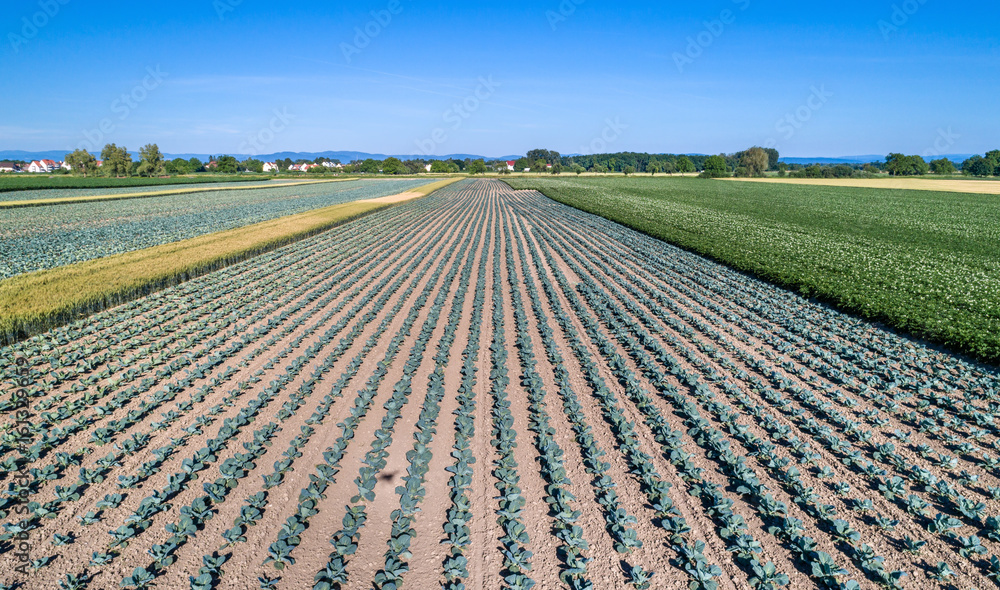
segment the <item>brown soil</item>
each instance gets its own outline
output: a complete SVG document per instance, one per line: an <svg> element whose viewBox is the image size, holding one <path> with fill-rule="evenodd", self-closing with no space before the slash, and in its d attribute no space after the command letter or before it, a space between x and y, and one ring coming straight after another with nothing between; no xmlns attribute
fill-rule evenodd
<svg viewBox="0 0 1000 590"><path fill-rule="evenodd" d="M462 311L447 360L443 365L445 388L425 482L426 496L412 524L415 534L404 585L412 588L440 587L448 548L444 527L463 353L468 343L483 249L489 249L476 383L475 461L469 490L471 539L465 587L494 590L504 588L494 461L490 345L493 343L492 295L502 294L509 385L508 390L535 588L565 588L556 524L522 382L513 284L516 284L542 384L544 405L589 549L586 576L597 588L631 589L624 568L635 565L656 572L652 588L688 588L687 574L670 562L676 555L584 372L585 362L594 362L660 479L672 485L670 497L691 528L685 542L704 541L707 562L720 566L725 590L749 589L749 568L726 549L730 545L644 421L655 410L672 430L684 432L685 449L705 481L718 485L761 545L761 562L771 561L791 578L790 588L818 587L787 544L767 531L774 521L761 515L756 502L736 491L717 457L698 444L661 385L646 379L641 365L605 323L598 332L612 344L610 351L592 342L570 299L582 301L592 319L597 313L577 291L559 288L558 273L572 286L592 284L689 373L716 372L724 381L707 384L715 402L741 412L739 423L761 440L772 441L761 421L742 410L722 386L726 382L809 446L833 479L819 479L818 469L799 464L803 483L836 509L891 570L907 570L906 589L939 587L927 568L946 561L955 572L954 587L989 587L985 559L957 553L957 541L926 530L927 519L911 517L900 504L884 499L866 477L808 433L811 419L893 476L908 475L875 457L877 445L893 441L901 458L944 479L964 496L985 503L984 518L1000 513L988 487L1000 486L998 471L983 468L976 456L994 454L998 430L974 442L959 424L946 424L937 432L918 433L905 416L935 417L918 396L899 400L900 412L886 411L874 397L903 391L892 385L834 384L824 367L857 367L856 351L878 367L855 376L878 374L888 366L969 394L969 403L989 412L998 379L942 353L926 350L881 330L800 301L788 294L551 201L488 179L458 185L98 316L89 324L60 329L0 352L7 359L36 354L32 359L48 395L63 399L45 412L82 399L99 385L115 385L99 406L132 385L144 392L104 417L85 406L78 414L94 420L28 467L55 465L57 452L84 450L81 466L92 468L115 447L91 443L91 433L126 417L154 394L181 381L191 366L159 374L168 364L193 354L195 366L221 348L208 346L212 338L224 338L226 347L259 329L243 348L114 438L119 445L134 434L150 433L151 441L140 453L125 454L104 480L29 533L31 559L54 556L53 564L26 575L15 571L14 550L0 544L0 582L54 589L66 574L87 572L94 577L88 588L118 588L135 567L149 567L147 549L170 538L164 526L179 521L180 508L203 496L202 484L219 476L219 466L253 440L253 432L271 421L282 427L255 466L157 578L157 588L186 588L206 555L231 555L215 588L256 589L258 576L281 576L278 589L309 589L333 549L329 542L357 490L354 481L449 270L472 261L469 289L458 300L459 273L446 290L438 319L412 377L412 392L394 429L374 501L365 503L367 521L348 564L348 588L370 588L383 565L420 412L452 308ZM108 566L88 565L144 498L164 487L183 462L274 380L291 376L278 395ZM280 572L263 562L287 519L351 413L356 394L383 361L391 340L398 333L402 343L293 554L296 563ZM393 308L400 308L277 487L245 543L219 551L247 497L263 489L263 480ZM617 553L574 430L579 424L591 429L616 486L619 506L639 521L632 525L644 545L628 554ZM852 551L797 502L790 488L733 436L725 435L777 501L864 588L873 588ZM787 404L779 408L751 386L753 379L770 384L779 377L872 432L871 441L855 443L829 417L784 391ZM564 409L555 366L548 360L543 324L549 329L583 414L574 419ZM117 490L118 475L135 475L152 450L179 441L172 455L136 489ZM633 404L607 359L618 354L652 400L652 409ZM125 493L121 507L105 509L99 523L84 527L78 519L108 493ZM848 498L871 499L876 513L901 521L896 530L882 531L871 516L851 511ZM56 500L56 486L73 485L79 467L40 483L31 501ZM555 285L555 297L583 346L579 359L542 285ZM697 405L714 430L727 431L685 383L668 374L666 381ZM385 278L399 287L375 317L362 320L383 292L375 287ZM950 471L919 455L919 445L956 457L959 466ZM349 348L320 374L316 372L356 324L362 327ZM279 419L278 412L290 395L313 386L295 415ZM929 514L955 511L915 483L907 490L932 505ZM805 324L828 339L822 347L789 332L789 326ZM903 535L928 544L917 557L899 550ZM60 360L82 353L96 361L89 373ZM179 408L199 387L216 384L202 401ZM190 429L210 409L226 401L209 426ZM976 457L960 453L947 436L973 443ZM152 423L177 410L179 418L167 427L152 433ZM74 533L76 543L55 548L53 533ZM788 445L777 443L774 457L798 460ZM853 488L846 498L835 495L832 482L846 482ZM959 485L962 469L980 478L969 488ZM501 282L493 284L494 251L499 251ZM963 517L962 537L979 533L979 528ZM320 338L338 322L347 322L325 345ZM540 295L540 314L532 307L529 280ZM863 412L878 409L885 422L872 424ZM894 430L913 431L907 443L894 439ZM412 311L416 320L407 334L399 331ZM71 418L45 425L48 430L71 426ZM430 295L423 307L414 306L426 286ZM990 555L998 543L979 535ZM509 271L505 246L511 242L514 257ZM858 402L845 406L836 391ZM88 376L101 374L95 383L81 384Z"/></svg>

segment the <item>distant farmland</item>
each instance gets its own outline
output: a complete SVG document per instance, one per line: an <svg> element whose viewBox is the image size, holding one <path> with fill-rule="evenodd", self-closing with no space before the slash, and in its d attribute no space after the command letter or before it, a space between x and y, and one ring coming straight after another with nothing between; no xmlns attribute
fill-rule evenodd
<svg viewBox="0 0 1000 590"><path fill-rule="evenodd" d="M945 580L959 588L988 587L1000 572L1000 376L902 338L619 225L497 181L461 182L0 350L5 420L0 452L7 492L0 501L0 582L47 589L147 588L329 590L335 588L636 589L929 588ZM14 542L26 539L30 568L19 574ZM31 415L15 432L16 411Z"/></svg>
<svg viewBox="0 0 1000 590"><path fill-rule="evenodd" d="M642 177L622 178L549 178L507 180L512 187L537 189L560 202L585 210L725 263L806 295L996 364L1000 362L1000 202L998 196L910 190L799 185L789 183L718 181ZM969 181L974 184L1000 187L1000 183ZM924 181L925 185L948 181Z"/></svg>

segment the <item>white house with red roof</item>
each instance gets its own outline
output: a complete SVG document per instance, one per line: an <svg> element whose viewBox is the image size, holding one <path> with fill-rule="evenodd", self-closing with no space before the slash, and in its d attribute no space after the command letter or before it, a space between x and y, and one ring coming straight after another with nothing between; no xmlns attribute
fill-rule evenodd
<svg viewBox="0 0 1000 590"><path fill-rule="evenodd" d="M49 173L60 166L54 160L43 159L45 160L33 161L28 165L28 172L33 173Z"/></svg>
<svg viewBox="0 0 1000 590"><path fill-rule="evenodd" d="M268 162L263 165L263 172L267 173L274 172L278 172L279 168L277 164L273 162Z"/></svg>
<svg viewBox="0 0 1000 590"><path fill-rule="evenodd" d="M507 168L510 172L515 170L516 161L506 161Z"/></svg>

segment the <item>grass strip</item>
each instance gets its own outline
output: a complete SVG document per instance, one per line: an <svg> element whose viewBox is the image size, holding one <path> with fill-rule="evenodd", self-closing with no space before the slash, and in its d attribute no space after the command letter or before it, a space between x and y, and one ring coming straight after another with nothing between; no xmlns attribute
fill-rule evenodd
<svg viewBox="0 0 1000 590"><path fill-rule="evenodd" d="M134 193L129 193L46 199L38 199L15 201L0 201L0 209L5 209L82 203L156 197L192 193L243 190L268 189L352 181L358 179L336 179L332 180L285 183L275 183L263 185L245 186L222 186L175 189Z"/></svg>
<svg viewBox="0 0 1000 590"><path fill-rule="evenodd" d="M350 202L150 248L23 275L0 282L0 332L6 342L11 343L222 268L317 234L376 211L429 194L461 179L454 178L426 185L394 197Z"/></svg>

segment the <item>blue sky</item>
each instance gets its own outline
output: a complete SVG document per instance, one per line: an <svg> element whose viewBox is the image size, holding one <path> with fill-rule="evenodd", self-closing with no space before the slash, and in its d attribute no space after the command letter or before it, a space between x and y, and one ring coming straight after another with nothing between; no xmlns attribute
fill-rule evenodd
<svg viewBox="0 0 1000 590"><path fill-rule="evenodd" d="M133 149L154 141L167 153L267 153L279 151L353 150L383 153L474 153L497 157L542 147L566 153L612 151L719 153L767 143L788 156L831 156L901 152L979 153L1000 147L1000 119L995 108L1000 91L1000 7L995 3L954 4L933 0L841 2L833 6L753 0L718 0L701 3L602 2L587 0L485 3L418 2L403 0L287 4L252 0L212 0L108 4L78 0L8 1L1 19L0 149L49 150L115 142Z"/></svg>

